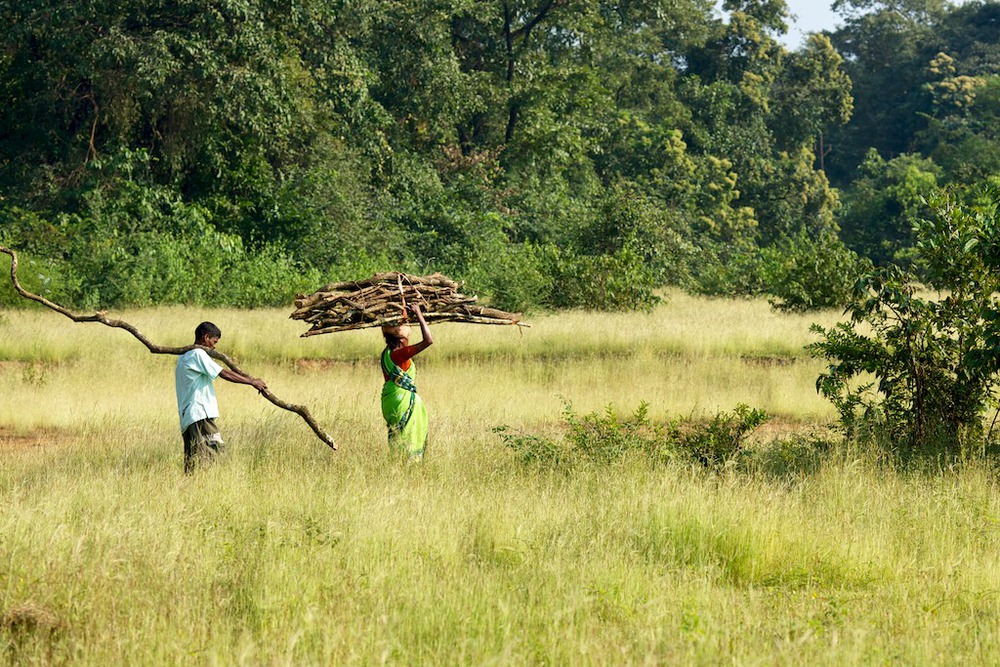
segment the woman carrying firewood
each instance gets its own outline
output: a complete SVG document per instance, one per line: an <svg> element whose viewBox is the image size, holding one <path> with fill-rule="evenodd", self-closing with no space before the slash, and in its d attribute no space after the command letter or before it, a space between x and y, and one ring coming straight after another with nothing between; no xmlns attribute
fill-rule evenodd
<svg viewBox="0 0 1000 667"><path fill-rule="evenodd" d="M425 449L428 433L428 417L422 398L416 393L414 357L432 344L433 339L419 306L414 304L406 307L416 318L421 328L422 340L413 346L408 343L412 328L405 322L396 326L383 326L382 330L386 345L381 356L381 365L384 381L381 397L382 413L388 428L388 441L391 449L405 455L410 461L421 461Z"/></svg>

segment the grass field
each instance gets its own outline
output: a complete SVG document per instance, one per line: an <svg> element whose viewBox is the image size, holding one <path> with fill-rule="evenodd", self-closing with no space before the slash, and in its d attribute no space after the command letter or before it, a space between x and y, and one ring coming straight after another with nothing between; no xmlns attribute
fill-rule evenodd
<svg viewBox="0 0 1000 667"><path fill-rule="evenodd" d="M529 431L553 427L567 401L579 412L600 411L610 404L625 413L648 400L653 419L707 415L743 402L775 415L754 446L767 449L769 437L821 428L834 414L813 388L821 364L802 353L811 321L831 325L838 313L798 316L774 314L763 301L712 301L676 294L652 314L539 316L522 333L507 327L434 326L436 345L418 358L420 387L431 414L431 445L423 465L402 465L388 455L379 409L378 333L367 331L299 339L302 328L282 311L160 309L118 313L160 344L187 345L199 320L213 319L225 332L219 346L285 400L306 404L341 445L335 453L319 442L296 415L276 409L247 387L217 382L230 456L225 463L184 477L172 382L173 357L154 357L126 333L36 310L0 311L0 664L736 664L747 665L1000 663L1000 569L1000 509L995 472L982 462L921 474L883 468L843 451L830 452L817 465L706 471L695 465L656 465L641 459L548 472L522 467L491 430L502 424Z"/></svg>

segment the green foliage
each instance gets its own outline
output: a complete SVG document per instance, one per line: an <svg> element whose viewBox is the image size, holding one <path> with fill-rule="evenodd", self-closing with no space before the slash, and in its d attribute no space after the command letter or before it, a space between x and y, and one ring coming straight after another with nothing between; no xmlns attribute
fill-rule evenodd
<svg viewBox="0 0 1000 667"><path fill-rule="evenodd" d="M583 308L612 311L649 310L660 300L653 291L656 285L649 267L633 249L624 248L609 254L598 255L580 254L555 250L553 265L553 282L548 304L557 308Z"/></svg>
<svg viewBox="0 0 1000 667"><path fill-rule="evenodd" d="M845 244L860 255L868 258L881 267L892 263L906 263L914 245L913 229L916 222L929 214L925 199L936 191L941 171L932 160L913 155L902 155L886 162L873 148L868 154L859 171L859 176L845 196L843 209L838 219Z"/></svg>
<svg viewBox="0 0 1000 667"><path fill-rule="evenodd" d="M918 137L922 148L948 175L950 181L968 185L974 185L993 175L1000 173L1000 151L997 147L997 127L1000 120L1000 75L973 76L956 72L954 61L945 54L940 54L931 64L932 69L938 71L941 79L928 84L934 96L935 108L927 127Z"/></svg>
<svg viewBox="0 0 1000 667"><path fill-rule="evenodd" d="M995 173L1000 165L996 144L997 82L1000 41L995 27L1000 14L994 2L947 3L942 0L905 0L898 2L840 1L838 9L845 19L841 27L832 33L831 40L844 59L844 69L853 82L855 113L846 128L832 128L825 141L831 150L826 163L833 182L849 191L870 149L888 159L913 153L932 160L944 170L938 177L945 182L973 186Z"/></svg>
<svg viewBox="0 0 1000 667"><path fill-rule="evenodd" d="M970 182L993 175L997 87L989 7L951 8L939 2L837 3L849 17L843 28L789 53L778 39L787 30L788 6L781 0L731 0L722 17L704 0L643 0L613 6L592 0L480 2L327 3L307 0L286 6L263 0L212 0L199 5L142 0L106 3L0 2L0 21L11 27L0 40L0 199L19 249L76 304L279 301L308 277L350 278L384 269L445 272L467 281L498 306L519 310L542 308L649 309L659 288L670 284L713 294L772 294L787 308L805 309L839 302L848 258L832 241L839 196L828 181L824 158L838 184L846 184L869 146L890 157L922 149L948 172L910 161L918 173L893 174L894 159L848 191L842 228L849 247L881 264L906 258L915 199L928 180ZM204 257L238 276L183 287L178 268ZM854 124L838 135L854 108Z"/></svg>
<svg viewBox="0 0 1000 667"><path fill-rule="evenodd" d="M609 463L621 460L629 451L638 450L653 454L660 450L658 429L654 428L648 417L648 404L642 403L631 416L621 418L609 404L603 415L596 413L578 416L568 404L564 411L564 419L567 426L566 443L574 452L593 462L600 463Z"/></svg>
<svg viewBox="0 0 1000 667"><path fill-rule="evenodd" d="M648 416L648 403L642 403L632 415L622 417L609 405L602 415L595 412L580 416L567 403L563 415L566 433L559 439L541 435L513 433L506 425L494 429L506 446L513 450L522 464L554 468L564 468L583 462L605 465L618 462L631 455L638 455L658 463L677 461L696 462L710 468L718 468L732 461L743 449L747 436L770 418L764 411L740 404L731 412L719 412L707 421L679 418L663 423L653 423Z"/></svg>
<svg viewBox="0 0 1000 667"><path fill-rule="evenodd" d="M855 170L871 149L888 158L914 152L914 138L926 125L927 114L931 108L931 96L925 85L930 77L927 66L934 54L948 49L942 42L938 28L945 11L945 3L939 0L903 0L899 2L860 0L840 0L838 9L844 18L843 24L831 34L831 41L844 60L844 68L853 85L854 111L849 125L829 128L827 143L834 148L826 162L832 180L839 186L846 186L855 177Z"/></svg>
<svg viewBox="0 0 1000 667"><path fill-rule="evenodd" d="M564 249L552 245L550 271L553 277L552 290L545 303L557 308L580 307L602 310L648 310L660 301L653 290L665 284L677 285L687 282L687 275L694 253L691 244L683 238L687 230L655 199L647 196L629 184L621 183L607 189L590 223L582 228L575 248Z"/></svg>
<svg viewBox="0 0 1000 667"><path fill-rule="evenodd" d="M992 192L987 202L967 206L952 195L932 200L933 217L916 225L916 259L922 270L924 287L937 293L934 299L918 294L918 275L895 266L873 270L859 281L847 310L852 320L828 330L813 326L824 339L810 346L813 353L832 362L817 381L817 389L837 407L842 425L849 435L875 441L902 454L940 452L954 454L979 447L983 439L982 413L990 402L1000 368L997 293L1000 288L997 266L998 193Z"/></svg>
<svg viewBox="0 0 1000 667"><path fill-rule="evenodd" d="M738 246L711 244L701 248L700 261L693 263L693 291L712 296L740 295L747 296L767 295L774 308L783 311L801 312L843 306L848 302L854 283L866 265L866 260L861 260L830 231L822 231L816 238L803 229L793 235L780 238L773 245L763 248L747 243Z"/></svg>
<svg viewBox="0 0 1000 667"><path fill-rule="evenodd" d="M692 263L692 291L709 296L749 296L763 294L764 288L761 278L761 266L759 250L755 244L746 241L736 245L714 242L703 243L698 254L699 259Z"/></svg>
<svg viewBox="0 0 1000 667"><path fill-rule="evenodd" d="M193 303L249 307L288 304L297 292L318 281L317 272L305 270L274 245L262 245L255 249L247 248L240 237L220 232L210 224L211 214L201 207L186 204L165 188L144 188L126 180L114 192L92 191L85 196L79 213L61 216L55 225L35 216L21 216L10 221L4 236L15 248L31 248L24 259L24 288L40 287L39 292L67 306L81 308L100 308L167 303ZM10 304L16 303L11 292L3 299ZM50 230L43 240L39 233Z"/></svg>
<svg viewBox="0 0 1000 667"><path fill-rule="evenodd" d="M492 430L501 438L502 442L514 452L520 462L525 465L537 465L543 467L561 467L569 456L562 445L548 437L536 435L511 433L509 426L498 426Z"/></svg>
<svg viewBox="0 0 1000 667"><path fill-rule="evenodd" d="M832 230L836 199L823 173L815 168L814 133L845 121L850 110L850 82L841 70L842 60L823 39L812 40L804 51L789 56L775 39L783 30L788 7L783 2L728 2L726 7L732 11L730 23L711 38L704 49L694 49L681 89L692 113L690 122L682 126L694 152L724 158L738 177L738 196L733 208L751 210L756 222L754 241L763 248L804 229L813 235Z"/></svg>
<svg viewBox="0 0 1000 667"><path fill-rule="evenodd" d="M607 189L595 210L583 210L573 242L560 245L554 241L513 243L508 239L517 230L502 231L502 227L514 216L492 214L461 247L477 250L463 265L471 281L484 290L495 304L519 310L540 306L556 308L584 308L609 311L647 310L659 302L654 289L666 284L675 285L685 283L694 252L677 228L680 224L655 200L625 183Z"/></svg>
<svg viewBox="0 0 1000 667"><path fill-rule="evenodd" d="M551 245L541 246L528 242L518 244L502 242L486 256L481 258L469 271L469 284L475 289L485 292L494 306L505 310L517 312L529 311L546 303L554 288L554 283L551 267L552 260L559 250Z"/></svg>
<svg viewBox="0 0 1000 667"><path fill-rule="evenodd" d="M804 48L791 54L777 81L772 112L774 117L771 122L781 128L779 136L784 148L793 150L803 145L810 145L816 136L827 127L844 124L850 119L853 107L850 79L843 69L843 58L834 48L827 36L814 33L808 37Z"/></svg>
<svg viewBox="0 0 1000 667"><path fill-rule="evenodd" d="M18 277L22 287L33 293L52 298L57 297L52 290L63 290L69 282L68 268L63 263L53 260L46 251L52 239L59 236L59 229L35 213L14 206L0 208L0 216L5 222L0 228L0 244L17 250L19 263ZM25 301L14 289L12 283L5 278L0 284L0 304L6 307L27 305Z"/></svg>
<svg viewBox="0 0 1000 667"><path fill-rule="evenodd" d="M689 457L711 467L719 467L734 459L742 450L746 437L770 418L764 411L740 404L731 412L719 412L705 423L695 425L679 432L677 442L679 449Z"/></svg>
<svg viewBox="0 0 1000 667"><path fill-rule="evenodd" d="M803 232L795 237L786 239L777 245L761 251L761 276L764 291L773 296L771 303L779 310L800 312L828 308L842 307L849 302L854 283L865 269L865 262L859 260L856 254L849 250L833 234L825 234L819 239L811 239Z"/></svg>
<svg viewBox="0 0 1000 667"><path fill-rule="evenodd" d="M842 440L833 433L818 434L806 432L795 432L786 436L775 438L748 452L739 460L739 469L751 472L758 472L770 477L778 479L798 478L816 472L825 462L830 460L830 453L842 445Z"/></svg>

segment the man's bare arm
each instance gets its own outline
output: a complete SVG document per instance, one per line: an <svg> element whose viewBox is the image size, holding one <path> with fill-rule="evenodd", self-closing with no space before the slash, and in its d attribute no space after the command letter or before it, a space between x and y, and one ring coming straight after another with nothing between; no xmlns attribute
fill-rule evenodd
<svg viewBox="0 0 1000 667"><path fill-rule="evenodd" d="M250 385L259 391L264 391L267 387L266 383L261 379L252 377L238 373L230 369L223 368L219 375L223 379L234 383Z"/></svg>

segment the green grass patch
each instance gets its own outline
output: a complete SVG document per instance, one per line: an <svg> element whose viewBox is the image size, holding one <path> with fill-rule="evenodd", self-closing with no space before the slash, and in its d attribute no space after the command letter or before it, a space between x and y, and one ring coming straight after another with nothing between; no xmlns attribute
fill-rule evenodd
<svg viewBox="0 0 1000 667"><path fill-rule="evenodd" d="M1000 504L994 469L981 461L934 471L901 471L831 445L821 428L833 413L814 398L815 371L808 361L762 363L785 345L808 341L808 319L771 319L766 304L673 298L649 315L540 317L528 332L447 326L417 362L433 431L424 464L404 466L388 454L378 401L378 332L302 340L283 312L159 309L121 314L159 343L185 345L198 321L210 318L224 328L220 346L287 400L308 405L342 447L329 451L296 416L273 408L244 386L217 384L229 459L185 478L172 387L173 359L151 356L127 335L41 313L15 311L3 313L0 359L42 346L62 361L23 359L0 375L0 662L15 664L820 664L996 662L1000 657L995 629L1000 613L995 555L1000 548ZM737 454L712 467L689 457L650 457L630 445L618 456L582 456L572 465L528 466L491 431L498 424L557 443L569 433L562 412L567 401L576 409L582 446L609 434L606 407L613 406L618 430L644 400L650 424L678 419L707 430L714 416L744 402L777 416L746 437Z"/></svg>

